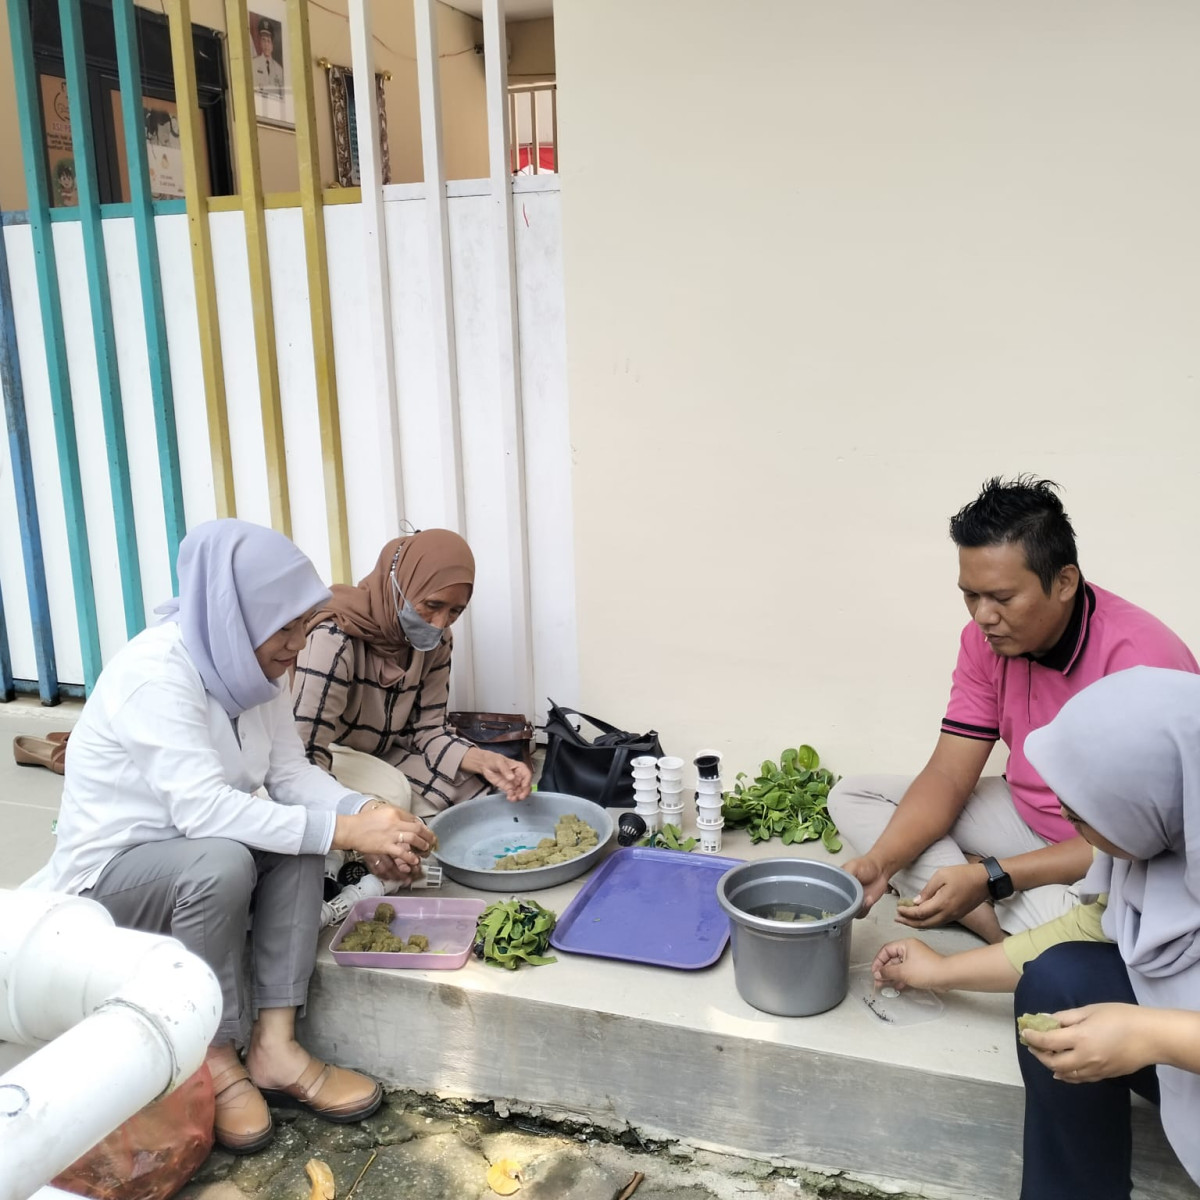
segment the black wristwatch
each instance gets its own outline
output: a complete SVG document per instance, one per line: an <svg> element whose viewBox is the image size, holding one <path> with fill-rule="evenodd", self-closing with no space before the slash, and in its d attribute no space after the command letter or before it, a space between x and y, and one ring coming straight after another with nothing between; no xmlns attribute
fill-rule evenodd
<svg viewBox="0 0 1200 1200"><path fill-rule="evenodd" d="M1000 865L995 857L987 857L981 860L988 874L987 886L990 897L994 901L1004 900L1012 896L1014 889L1011 877Z"/></svg>

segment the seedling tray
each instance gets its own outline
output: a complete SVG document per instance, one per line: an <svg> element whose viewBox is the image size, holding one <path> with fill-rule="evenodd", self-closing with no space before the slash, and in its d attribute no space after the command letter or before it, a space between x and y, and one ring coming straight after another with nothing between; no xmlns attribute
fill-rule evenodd
<svg viewBox="0 0 1200 1200"><path fill-rule="evenodd" d="M447 970L461 968L470 956L478 918L486 906L484 900L466 898L391 896L380 898L365 898L357 901L342 924L330 947L332 956L341 966ZM392 934L406 939L415 933L429 938L429 951L421 953L386 953L339 950L340 944L353 930L357 922L371 919L380 903L390 904L397 914L389 926Z"/></svg>

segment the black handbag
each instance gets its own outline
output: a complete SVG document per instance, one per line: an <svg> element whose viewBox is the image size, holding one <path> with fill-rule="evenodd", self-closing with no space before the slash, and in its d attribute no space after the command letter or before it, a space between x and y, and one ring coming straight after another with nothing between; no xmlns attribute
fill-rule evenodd
<svg viewBox="0 0 1200 1200"><path fill-rule="evenodd" d="M534 736L534 729L523 714L512 714L470 711L472 712L450 712L446 718L456 734L481 748L495 752L531 767Z"/></svg>
<svg viewBox="0 0 1200 1200"><path fill-rule="evenodd" d="M660 758L664 753L655 730L642 734L623 731L597 718L557 705L551 699L548 716L544 729L547 735L547 750L538 789L584 797L606 807L632 807L634 803L633 782L629 765L631 759L644 755ZM571 724L569 716L579 717L601 732L594 740L589 740Z"/></svg>

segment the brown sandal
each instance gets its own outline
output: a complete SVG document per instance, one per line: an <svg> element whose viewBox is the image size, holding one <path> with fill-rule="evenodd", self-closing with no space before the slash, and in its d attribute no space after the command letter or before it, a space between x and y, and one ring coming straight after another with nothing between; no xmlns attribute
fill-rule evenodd
<svg viewBox="0 0 1200 1200"><path fill-rule="evenodd" d="M65 757L68 734L52 734L45 738L23 735L13 738L13 748L14 758L17 764L44 767L60 775L65 774Z"/></svg>
<svg viewBox="0 0 1200 1200"><path fill-rule="evenodd" d="M272 1141L274 1134L273 1119L262 1095L253 1083L243 1064L238 1062L212 1075L215 1100L214 1137L218 1144L231 1153L239 1155L253 1154L263 1149Z"/></svg>
<svg viewBox="0 0 1200 1200"><path fill-rule="evenodd" d="M260 1089L267 1103L278 1107L298 1109L337 1124L354 1123L372 1115L381 1105L383 1097L381 1084L360 1073L325 1064L314 1057L295 1084L281 1089ZM365 1085L371 1085L371 1090L365 1090Z"/></svg>

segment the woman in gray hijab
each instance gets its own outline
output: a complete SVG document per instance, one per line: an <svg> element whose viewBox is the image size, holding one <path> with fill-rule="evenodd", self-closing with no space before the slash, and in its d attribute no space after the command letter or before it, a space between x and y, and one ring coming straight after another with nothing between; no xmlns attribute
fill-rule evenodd
<svg viewBox="0 0 1200 1200"><path fill-rule="evenodd" d="M216 1094L215 1137L226 1149L247 1154L265 1146L274 1132L266 1099L342 1123L359 1119L378 1109L383 1093L367 1076L316 1061L295 1039L295 1015L305 1002L316 951L325 853L333 847L386 856L413 868L432 845L430 831L410 814L349 790L307 760L293 723L287 675L304 643L306 619L330 594L307 558L282 534L238 520L218 520L198 526L183 540L178 559L179 596L159 610L165 620L132 639L106 664L69 740L56 847L48 865L25 885L81 895L105 905L119 926L171 934L211 966L223 990L223 1015L208 1056ZM253 979L245 981L242 966L252 901ZM237 1045L247 1046L244 1066Z"/></svg>
<svg viewBox="0 0 1200 1200"><path fill-rule="evenodd" d="M1141 666L1101 679L1069 701L1050 724L1028 735L1026 755L1062 803L1064 814L1096 849L1094 863L1080 890L1094 899L1055 923L982 949L944 958L913 938L884 947L874 962L876 979L893 985L1002 991L1016 986L1016 1013L1048 1013L1059 1028L1026 1033L1017 1053L1026 1086L1025 1149L1021 1200L1126 1200L1131 1194L1130 1091L1159 1103L1166 1137L1193 1181L1200 1180L1200 676Z"/></svg>

